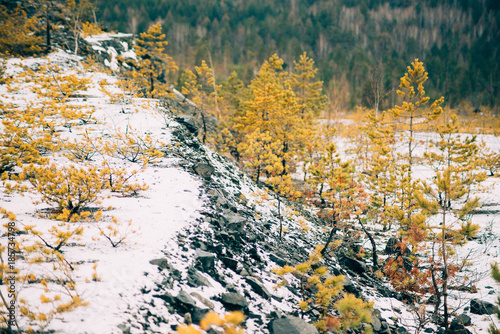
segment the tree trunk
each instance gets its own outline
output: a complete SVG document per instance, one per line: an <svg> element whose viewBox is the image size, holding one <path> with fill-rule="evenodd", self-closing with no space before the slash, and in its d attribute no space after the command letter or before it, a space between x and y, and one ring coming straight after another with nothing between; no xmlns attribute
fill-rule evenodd
<svg viewBox="0 0 500 334"><path fill-rule="evenodd" d="M442 290L443 296L443 303L444 311L443 313L445 330L448 331L448 319L449 319L447 298L448 294L447 288L448 286L448 266L447 261L446 240L445 236L446 226L446 210L444 206L443 210L442 233L442 237L441 244L442 250L441 250L443 261L443 272L442 276L443 284ZM445 198L449 196L445 196Z"/></svg>
<svg viewBox="0 0 500 334"><path fill-rule="evenodd" d="M202 119L203 128L203 132L202 141L204 145L206 142L207 127L206 122L205 115L203 110L200 110L201 117Z"/></svg>
<svg viewBox="0 0 500 334"><path fill-rule="evenodd" d="M280 228L279 235L280 243L282 240L282 224L281 207L281 202L279 198L279 196L277 196L278 204L278 213L280 224Z"/></svg>
<svg viewBox="0 0 500 334"><path fill-rule="evenodd" d="M47 1L46 6L46 51L49 52L50 52L51 48L51 43L50 26L49 11L49 7L50 1Z"/></svg>
<svg viewBox="0 0 500 334"><path fill-rule="evenodd" d="M366 228L362 222L361 218L358 215L358 218L357 218L363 230L369 239L372 246L372 259L374 270L378 269L378 258L377 254L376 243L373 237Z"/></svg>
<svg viewBox="0 0 500 334"><path fill-rule="evenodd" d="M335 218L333 220L333 226L331 230L330 234L326 243L325 244L324 248L321 251L321 255L324 257L329 246L329 245L333 239L333 237L338 229L337 230L337 226Z"/></svg>
<svg viewBox="0 0 500 334"><path fill-rule="evenodd" d="M408 147L409 145L409 162L410 168L409 166L410 173L412 169L412 151L413 133L413 113L410 117L410 127L409 131L410 133Z"/></svg>
<svg viewBox="0 0 500 334"><path fill-rule="evenodd" d="M154 81L153 74L152 72L148 73L150 74L150 92L151 96L152 96L154 89Z"/></svg>

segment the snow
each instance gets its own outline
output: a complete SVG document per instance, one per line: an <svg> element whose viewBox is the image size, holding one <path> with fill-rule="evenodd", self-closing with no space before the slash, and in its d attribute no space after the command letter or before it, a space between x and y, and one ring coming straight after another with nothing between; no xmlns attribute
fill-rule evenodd
<svg viewBox="0 0 500 334"><path fill-rule="evenodd" d="M118 333L117 326L128 318L127 310L142 300L141 288L151 288L155 278L160 277L156 267L148 262L153 259L162 257L164 247L175 242L173 238L179 230L196 220L204 202L200 192L201 181L196 177L175 166L177 160L164 157L136 175L136 182L145 183L150 187L135 197L124 197L109 193L99 207L113 209L104 211L102 223L79 223L86 228L83 235L77 242L79 246L64 246L63 250L68 261L80 263L72 274L76 283L78 293L90 306L77 308L74 312L57 315L48 326L59 333ZM104 78L113 83L113 78L101 73L93 73L91 77L95 85L85 93L88 97L85 103L97 108L93 115L99 124L74 127L70 133L67 129L61 136L67 141L79 137L84 130L104 138L118 131L134 131L139 135L150 134L164 146L169 145L171 128L166 127L165 118L156 102L142 99L132 99L128 105L110 104L97 84ZM46 232L56 221L38 218L37 213L49 206L45 204L32 204L40 197L29 193L23 197L18 194L7 195L3 191L0 197L0 205L18 216L18 226L35 225L39 231ZM125 243L114 248L102 236L98 241L99 231L94 225L111 221L111 216L116 217L122 226L118 228L126 234ZM8 93L3 86L0 92L21 105L36 97L27 91L20 94ZM41 287L28 287L20 290L20 298L25 298L36 304ZM16 73L20 68L12 68L16 62L30 67L45 60L31 59L23 60L15 59L9 61L9 73ZM62 52L58 52L48 57L54 62L71 61L76 59ZM93 275L93 263L97 263L96 271L101 281L85 280ZM122 166L129 167L130 163L114 159L113 164L117 167ZM66 159L54 155L53 160L63 165ZM33 242L32 238L26 240L19 238L19 242ZM97 157L94 164L99 164L102 157ZM139 165L132 168L140 170ZM131 220L131 227L126 226Z"/></svg>
<svg viewBox="0 0 500 334"><path fill-rule="evenodd" d="M103 41L108 41L113 39L117 39L121 38L128 37L128 38L133 37L133 34L119 33L101 33L103 34L94 35L86 37L85 40L90 44L98 44Z"/></svg>

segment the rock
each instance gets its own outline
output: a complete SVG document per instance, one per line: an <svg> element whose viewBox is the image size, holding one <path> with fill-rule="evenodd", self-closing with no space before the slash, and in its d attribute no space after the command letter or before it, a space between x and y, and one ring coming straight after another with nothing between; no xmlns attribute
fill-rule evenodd
<svg viewBox="0 0 500 334"><path fill-rule="evenodd" d="M154 259L150 261L150 264L155 265L159 267L159 269L164 269L168 267L169 265L167 260L165 259Z"/></svg>
<svg viewBox="0 0 500 334"><path fill-rule="evenodd" d="M438 300L438 297L434 294L430 296L426 303L428 304L432 304L435 305Z"/></svg>
<svg viewBox="0 0 500 334"><path fill-rule="evenodd" d="M192 317L190 313L185 313L184 316L184 322L187 326L188 325L192 324Z"/></svg>
<svg viewBox="0 0 500 334"><path fill-rule="evenodd" d="M211 165L207 163L198 163L194 168L195 171L198 175L207 180L209 180L213 174L215 170L215 168Z"/></svg>
<svg viewBox="0 0 500 334"><path fill-rule="evenodd" d="M408 334L408 330L407 332L406 328L402 327L397 327L395 331L396 334Z"/></svg>
<svg viewBox="0 0 500 334"><path fill-rule="evenodd" d="M189 286L196 287L205 286L210 287L212 286L207 278L204 277L199 271L192 267L191 267L189 268L188 269L188 276L187 281Z"/></svg>
<svg viewBox="0 0 500 334"><path fill-rule="evenodd" d="M195 268L199 269L200 270L209 274L215 274L215 254L203 251L199 249L197 249L195 253Z"/></svg>
<svg viewBox="0 0 500 334"><path fill-rule="evenodd" d="M160 295L153 295L153 297L162 299L163 300L167 303L170 304L174 304L175 302L175 298L171 295L169 293L165 292L164 294Z"/></svg>
<svg viewBox="0 0 500 334"><path fill-rule="evenodd" d="M387 287L383 285L377 285L376 290L380 293L382 297L391 298L394 296L394 292Z"/></svg>
<svg viewBox="0 0 500 334"><path fill-rule="evenodd" d="M384 252L387 254L396 254L409 255L411 254L411 250L407 246L404 251L402 250L400 246L396 246L400 243L400 240L397 238L394 237L389 239L386 245Z"/></svg>
<svg viewBox="0 0 500 334"><path fill-rule="evenodd" d="M246 218L243 217L237 214L231 212L225 211L223 217L223 218L225 222L226 229L229 234L235 234L240 235L244 233L244 227L246 223Z"/></svg>
<svg viewBox="0 0 500 334"><path fill-rule="evenodd" d="M191 315L192 322L195 324L199 325L200 322L210 310L211 309L204 309L198 308L196 307L193 311Z"/></svg>
<svg viewBox="0 0 500 334"><path fill-rule="evenodd" d="M195 308L196 307L196 303L194 299L186 292L182 289L177 296L176 295L175 300L177 304L181 309L185 311L189 311Z"/></svg>
<svg viewBox="0 0 500 334"><path fill-rule="evenodd" d="M406 270L410 272L413 268L413 263L411 259L407 256L403 256L403 265Z"/></svg>
<svg viewBox="0 0 500 334"><path fill-rule="evenodd" d="M257 294L266 299L271 299L272 295L266 288L258 279L254 277L248 276L247 278L246 276L246 281L252 288Z"/></svg>
<svg viewBox="0 0 500 334"><path fill-rule="evenodd" d="M269 258L279 266L283 267L284 266L287 264L287 261L284 259L272 253L269 256Z"/></svg>
<svg viewBox="0 0 500 334"><path fill-rule="evenodd" d="M460 324L457 322L452 321L448 330L446 333L449 334L471 334L471 332L462 324Z"/></svg>
<svg viewBox="0 0 500 334"><path fill-rule="evenodd" d="M398 238L391 237L387 242L385 249L385 254L392 254L396 253L396 244L398 244L400 242Z"/></svg>
<svg viewBox="0 0 500 334"><path fill-rule="evenodd" d="M229 206L229 203L227 199L226 198L222 196L218 196L215 204L219 207L226 208L230 207Z"/></svg>
<svg viewBox="0 0 500 334"><path fill-rule="evenodd" d="M185 140L185 145L196 150L198 150L200 147L201 146L199 140L197 139L193 140Z"/></svg>
<svg viewBox="0 0 500 334"><path fill-rule="evenodd" d="M232 311L238 310L243 311L247 309L249 304L246 300L246 298L236 293L230 292L232 293L227 293L222 295L220 300L227 310Z"/></svg>
<svg viewBox="0 0 500 334"><path fill-rule="evenodd" d="M131 332L131 328L125 323L121 323L123 324L119 324L117 327L121 330L123 334L130 334Z"/></svg>
<svg viewBox="0 0 500 334"><path fill-rule="evenodd" d="M470 317L466 314L459 314L452 322L452 323L455 322L462 325L466 326L470 326L471 324L471 317Z"/></svg>
<svg viewBox="0 0 500 334"><path fill-rule="evenodd" d="M356 259L349 257L345 256L340 259L340 264L358 274L362 274L366 272L367 270L366 264Z"/></svg>
<svg viewBox="0 0 500 334"><path fill-rule="evenodd" d="M190 132L196 136L198 135L198 129L195 122L194 118L191 116L184 115L175 118L175 121L185 126L189 132Z"/></svg>
<svg viewBox="0 0 500 334"><path fill-rule="evenodd" d="M318 334L317 329L311 324L304 321L304 320L297 317L289 316L279 319L273 320L270 324L270 333L273 334Z"/></svg>
<svg viewBox="0 0 500 334"><path fill-rule="evenodd" d="M223 263L225 266L234 271L237 270L238 265L238 261L228 257L220 257L220 259Z"/></svg>
<svg viewBox="0 0 500 334"><path fill-rule="evenodd" d="M191 295L201 302L203 304L208 308L210 309L214 309L214 304L209 300L205 298L198 293L196 292L192 292Z"/></svg>
<svg viewBox="0 0 500 334"><path fill-rule="evenodd" d="M481 315L485 314L490 315L494 313L495 307L492 303L487 302L476 299L472 299L470 303L470 312L476 314Z"/></svg>
<svg viewBox="0 0 500 334"><path fill-rule="evenodd" d="M385 321L381 321L381 328L378 333L381 334L391 334L391 330L389 324Z"/></svg>
<svg viewBox="0 0 500 334"><path fill-rule="evenodd" d="M371 326L375 332L379 332L381 329L381 323L380 319L376 316L372 316Z"/></svg>
<svg viewBox="0 0 500 334"><path fill-rule="evenodd" d="M412 305L418 302L418 297L406 292L400 292L396 294L396 298L399 300L404 302L405 303Z"/></svg>

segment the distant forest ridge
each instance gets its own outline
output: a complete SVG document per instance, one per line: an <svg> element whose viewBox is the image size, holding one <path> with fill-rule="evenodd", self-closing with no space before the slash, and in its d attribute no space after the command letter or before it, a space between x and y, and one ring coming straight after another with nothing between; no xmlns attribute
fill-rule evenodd
<svg viewBox="0 0 500 334"><path fill-rule="evenodd" d="M276 52L284 61L290 67L304 50L313 58L319 70L319 77L324 83L325 91L329 96L342 100L345 108L361 105L369 106L371 78L375 75L383 77L388 94L383 102L388 106L393 104L395 97L391 90L399 84L400 74L405 72L407 64L416 58L422 60L429 74L428 94L433 98L444 96L446 104L454 107L465 101L472 107L500 105L500 0L391 0L337 0L185 0L97 0L100 20L109 29L137 33L145 31L152 22L161 22L168 41L167 51L182 68L194 67L211 56L217 77L226 78L233 70L246 82L250 81L264 60Z"/></svg>

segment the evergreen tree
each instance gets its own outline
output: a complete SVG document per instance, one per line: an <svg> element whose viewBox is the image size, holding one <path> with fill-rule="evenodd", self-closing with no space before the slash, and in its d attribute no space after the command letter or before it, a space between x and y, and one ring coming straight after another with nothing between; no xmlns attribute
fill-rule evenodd
<svg viewBox="0 0 500 334"><path fill-rule="evenodd" d="M212 69L208 67L205 61L202 61L201 66L195 66L195 73L189 70L184 73L185 77L184 84L182 88L182 94L194 104L196 109L200 114L203 126L202 140L204 144L206 141L208 131L207 127L208 117L210 116L219 118L218 107L218 100L219 98L216 93L220 86L215 84L215 79L213 76Z"/></svg>
<svg viewBox="0 0 500 334"><path fill-rule="evenodd" d="M431 105L427 107L430 97L426 96L424 85L428 78L428 74L425 70L423 63L416 59L408 68L407 73L401 78L399 88L396 93L403 98L402 104L390 109L390 112L401 125L401 130L407 131L406 139L408 148L407 153L408 164L410 172L414 163L414 150L418 142L414 138L415 131L420 127L427 124L431 121L436 119L442 112L440 105L445 101L443 97L434 101Z"/></svg>
<svg viewBox="0 0 500 334"><path fill-rule="evenodd" d="M40 23L37 16L29 17L24 9L19 5L11 10L5 6L0 6L0 53L7 53L13 55L30 55L41 51L42 38L36 34Z"/></svg>
<svg viewBox="0 0 500 334"><path fill-rule="evenodd" d="M442 297L443 305L444 327L448 329L449 312L448 307L448 288L449 281L457 269L457 265L450 260L450 256L453 252L452 246L457 241L452 229L459 222L468 222L469 226L462 224L462 230L471 230L471 225L468 219L471 212L479 206L479 198L470 198L470 192L473 187L486 179L486 172L477 171L478 163L478 147L475 142L475 137L468 137L462 138L458 133L458 121L456 117L452 117L452 121L439 128L440 140L434 143L437 150L426 155L431 166L435 166L435 174L430 185L424 182L423 194L427 197L417 193L417 197L420 207L431 214L438 214L440 218L440 234L435 236L435 242L438 246L437 256L432 256L430 273L436 298L436 312L439 307Z"/></svg>
<svg viewBox="0 0 500 334"><path fill-rule="evenodd" d="M353 222L367 209L366 205L367 195L359 179L352 161L342 161L335 145L331 143L325 149L317 163L312 164L309 168L309 177L307 181L314 191L318 193L319 201L320 199L321 217L330 225L330 231L324 247L321 252L324 257L337 232L342 231L347 241Z"/></svg>
<svg viewBox="0 0 500 334"><path fill-rule="evenodd" d="M327 97L322 93L323 85L323 81L313 81L317 75L318 69L314 67L314 61L306 55L305 51L300 57L298 62L294 60L294 70L290 76L291 85L295 92L296 92L297 100L300 106L300 110L302 117L306 118L307 117L318 116L321 111L323 111L327 104Z"/></svg>
<svg viewBox="0 0 500 334"><path fill-rule="evenodd" d="M392 203L394 196L391 185L394 176L395 162L394 156L395 152L394 143L395 145L394 131L388 120L387 113L384 112L378 115L376 111L369 111L366 116L365 123L360 131L366 132L369 139L370 146L369 150L372 154L368 161L368 177L366 181L367 186L370 190L370 211L374 216L376 223L382 224L385 230L390 230L393 221L388 213L388 208Z"/></svg>
<svg viewBox="0 0 500 334"><path fill-rule="evenodd" d="M168 44L162 31L162 27L160 23L156 23L150 27L145 33L141 33L139 38L137 38L134 47L138 60L134 62L134 70L130 73L139 89L146 89L146 95L150 97L169 96L172 91L170 87L166 84L166 80L169 73L176 71L177 67L170 56L165 53L165 48Z"/></svg>
<svg viewBox="0 0 500 334"><path fill-rule="evenodd" d="M238 120L239 124L235 127L244 134L245 138L251 138L253 142L266 142L264 138L268 137L272 138L272 144L267 146L269 159L263 167L268 173L272 169L277 170L274 161L278 161L281 165L279 174L286 175L294 171L296 152L298 144L301 124L299 114L299 106L295 95L286 79L286 72L282 72L283 61L277 55L273 55L269 60L264 63L256 78L250 84L247 91L247 97L244 103L244 115ZM249 143L244 139L238 148L244 160L248 160L250 152L248 148ZM258 168L256 176L257 181L260 176L261 169ZM275 159L270 157L274 155Z"/></svg>

